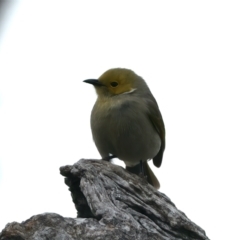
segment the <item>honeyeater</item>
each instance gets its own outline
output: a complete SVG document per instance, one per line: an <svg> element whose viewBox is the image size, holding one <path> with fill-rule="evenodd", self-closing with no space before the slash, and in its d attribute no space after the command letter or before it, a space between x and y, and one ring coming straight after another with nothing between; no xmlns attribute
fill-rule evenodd
<svg viewBox="0 0 240 240"><path fill-rule="evenodd" d="M144 79L131 70L123 68L113 68L105 72L97 79L88 79L83 81L90 84L92 84L95 88L98 96L91 113L91 127L93 139L100 154L104 160L109 160L115 156L124 162L128 171L141 175L146 176L148 182L158 189L160 186L159 182L149 166L147 161L151 159L156 167L160 167L162 162L163 154L165 147L165 128L162 116L157 103L146 83Z"/></svg>

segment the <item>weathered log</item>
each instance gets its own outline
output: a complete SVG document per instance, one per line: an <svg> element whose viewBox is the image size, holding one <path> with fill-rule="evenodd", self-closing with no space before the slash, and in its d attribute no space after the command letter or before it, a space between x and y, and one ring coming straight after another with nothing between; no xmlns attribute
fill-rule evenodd
<svg viewBox="0 0 240 240"><path fill-rule="evenodd" d="M136 240L159 239L165 240L182 239L208 239L204 231L198 226L186 217L184 213L178 210L167 196L153 188L145 179L133 174L129 173L121 167L105 161L93 160L86 160L82 159L73 165L61 167L60 172L65 178L65 183L68 185L71 192L72 198L78 213L76 218L65 218L57 214L51 213L47 213L34 216L24 222L20 223L13 222L7 225L0 235L0 240L17 239L86 239L92 240L103 239L119 240L130 239Z"/></svg>

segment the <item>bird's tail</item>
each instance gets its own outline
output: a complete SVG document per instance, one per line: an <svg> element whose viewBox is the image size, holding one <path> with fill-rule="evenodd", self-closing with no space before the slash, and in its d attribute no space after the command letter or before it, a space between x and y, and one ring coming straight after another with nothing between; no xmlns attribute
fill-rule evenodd
<svg viewBox="0 0 240 240"><path fill-rule="evenodd" d="M147 177L147 179L148 183L149 183L157 189L161 188L160 187L160 184L157 178L153 172L148 164L148 163L149 162L145 161L144 160L143 165L144 172Z"/></svg>
<svg viewBox="0 0 240 240"><path fill-rule="evenodd" d="M126 169L130 172L134 173L138 175L140 175L142 172L143 170L144 177L145 175L149 184L150 184L157 189L161 188L160 187L160 184L157 178L153 172L152 171L147 161L144 161L142 166L141 168L141 163L140 163L133 167L130 167L126 166Z"/></svg>

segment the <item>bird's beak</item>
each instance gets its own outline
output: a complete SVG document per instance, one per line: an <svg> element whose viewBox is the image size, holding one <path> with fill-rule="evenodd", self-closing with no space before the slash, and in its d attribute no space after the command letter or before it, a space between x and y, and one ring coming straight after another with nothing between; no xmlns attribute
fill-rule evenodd
<svg viewBox="0 0 240 240"><path fill-rule="evenodd" d="M95 79L86 79L88 80L84 80L83 82L91 84L95 86L104 86L99 80Z"/></svg>

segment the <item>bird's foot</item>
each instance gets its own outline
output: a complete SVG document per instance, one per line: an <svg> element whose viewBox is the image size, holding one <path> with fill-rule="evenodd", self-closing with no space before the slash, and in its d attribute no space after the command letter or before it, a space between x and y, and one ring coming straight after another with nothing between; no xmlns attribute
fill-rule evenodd
<svg viewBox="0 0 240 240"><path fill-rule="evenodd" d="M147 175L145 175L145 174L141 172L140 174L139 172L139 177L144 178L142 179L147 179Z"/></svg>

